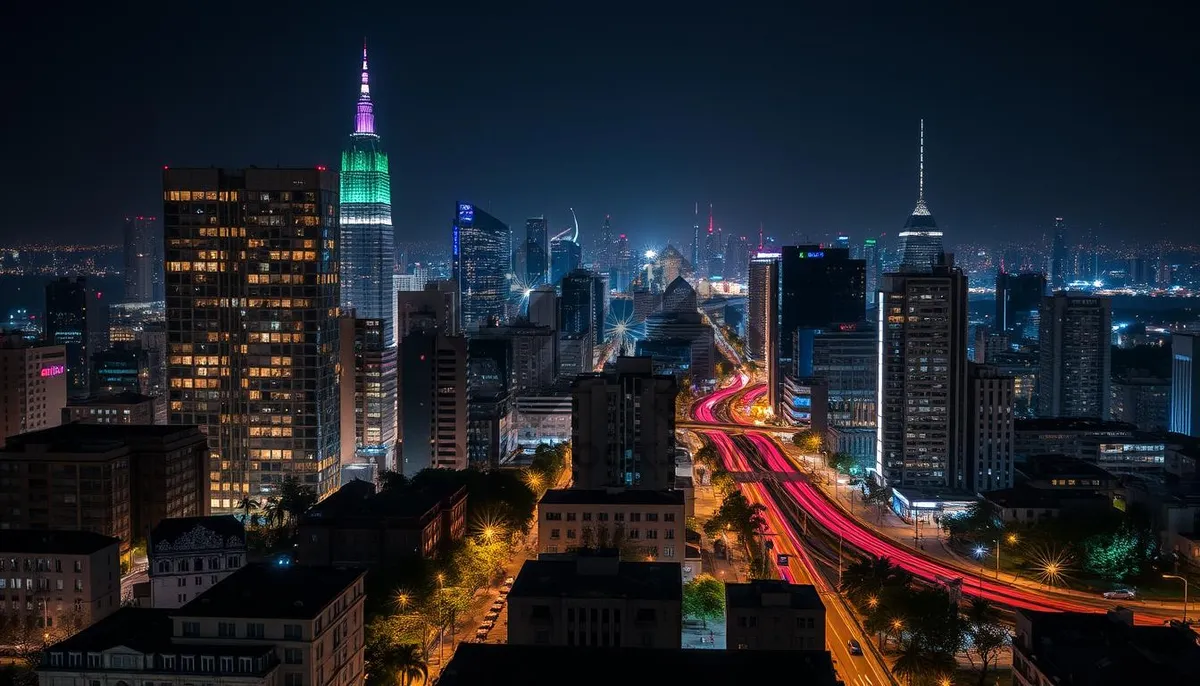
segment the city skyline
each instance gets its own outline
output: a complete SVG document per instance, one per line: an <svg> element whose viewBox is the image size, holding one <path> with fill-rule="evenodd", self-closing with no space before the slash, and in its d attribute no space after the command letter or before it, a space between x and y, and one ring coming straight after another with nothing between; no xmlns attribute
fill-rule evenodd
<svg viewBox="0 0 1200 686"><path fill-rule="evenodd" d="M1171 56L1170 30L1133 20L1122 27L1129 51L1090 44L1085 28L1113 27L1116 17L1046 11L1029 27L959 9L926 16L884 16L870 25L849 23L842 17L794 15L801 27L821 23L846 40L839 46L803 27L787 52L759 41L760 27L743 20L720 27L696 19L647 28L594 24L573 33L569 23L546 18L489 22L486 36L470 25L452 25L460 36L473 39L488 59L434 50L433 39L451 23L410 16L370 35L380 124L391 140L397 242L430 235L449 243L452 202L467 200L516 227L527 217L545 214L554 233L575 207L587 240L611 214L614 230L642 241L678 240L689 231L693 204L711 202L724 231L753 235L760 223L787 242L793 234L894 234L902 227L916 184L915 121L927 119L927 195L950 244L980 239L997 229L1033 239L1063 215L1073 227L1183 237L1196 226L1187 191L1195 177L1195 105L1172 94L1188 76ZM187 35L154 60L116 49L105 73L88 78L75 64L88 39L20 72L15 127L33 130L33 119L71 134L36 146L16 140L8 182L31 202L11 218L15 229L68 241L87 235L115 241L122 217L156 208L158 171L165 165L335 166L345 131L346 57L361 44L364 27L342 22L300 25L300 17L289 17L288 45L266 38L253 70L239 70L240 57L206 53ZM208 111L156 93L201 62L209 69L243 75L221 83L222 99L254 103L213 118ZM19 98L22 86L69 91L95 106L87 120L57 124L67 112L37 107L38 98ZM83 182L98 155L99 128L131 143L101 181ZM51 203L35 180L52 160L55 172L79 190L79 205ZM546 37L543 51L488 50L520 27ZM1031 39L1028 53L999 62L993 54L1019 28ZM113 104L150 106L150 126ZM927 44L900 47L914 29L928 36ZM938 48L956 48L960 62L935 60ZM136 20L130 26L156 31L165 18ZM315 92L300 90L290 74L303 71ZM238 38L243 29L224 26L211 35ZM1076 31L1060 32L1067 19L1078 24ZM872 70L886 58L894 61L884 71ZM621 51L595 49L609 41ZM476 106L462 108L465 92Z"/></svg>

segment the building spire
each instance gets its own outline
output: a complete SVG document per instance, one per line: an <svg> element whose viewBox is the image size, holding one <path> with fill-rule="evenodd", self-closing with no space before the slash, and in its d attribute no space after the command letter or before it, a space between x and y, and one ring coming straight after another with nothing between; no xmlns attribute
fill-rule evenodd
<svg viewBox="0 0 1200 686"><path fill-rule="evenodd" d="M366 42L364 37L363 49L360 94L356 107L355 130L355 135L376 135L374 124L373 105L370 96L367 53Z"/></svg>
<svg viewBox="0 0 1200 686"><path fill-rule="evenodd" d="M918 202L923 204L924 200L924 132L923 117L920 121L919 148L919 195ZM365 72L365 55L364 58L364 84L366 79Z"/></svg>
<svg viewBox="0 0 1200 686"><path fill-rule="evenodd" d="M710 203L710 208L708 226L708 234L712 235L714 231L713 208L712 202Z"/></svg>
<svg viewBox="0 0 1200 686"><path fill-rule="evenodd" d="M760 220L759 235L759 239L758 249L761 253L764 249L763 228L763 224Z"/></svg>

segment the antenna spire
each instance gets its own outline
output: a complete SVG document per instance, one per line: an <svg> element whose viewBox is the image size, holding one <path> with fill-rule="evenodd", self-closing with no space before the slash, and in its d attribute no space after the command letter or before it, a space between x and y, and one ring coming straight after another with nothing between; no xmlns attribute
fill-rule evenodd
<svg viewBox="0 0 1200 686"><path fill-rule="evenodd" d="M923 203L924 199L924 123L922 117L920 121L919 148L919 196L918 200Z"/></svg>
<svg viewBox="0 0 1200 686"><path fill-rule="evenodd" d="M759 237L759 243L758 248L761 253L764 249L763 228L763 224L760 220Z"/></svg>
<svg viewBox="0 0 1200 686"><path fill-rule="evenodd" d="M710 207L708 227L708 234L712 235L714 231L713 210L713 206L710 201Z"/></svg>
<svg viewBox="0 0 1200 686"><path fill-rule="evenodd" d="M354 134L359 135L375 135L373 109L373 104L370 97L368 65L366 42L364 38L362 59L360 93L356 108L355 127Z"/></svg>

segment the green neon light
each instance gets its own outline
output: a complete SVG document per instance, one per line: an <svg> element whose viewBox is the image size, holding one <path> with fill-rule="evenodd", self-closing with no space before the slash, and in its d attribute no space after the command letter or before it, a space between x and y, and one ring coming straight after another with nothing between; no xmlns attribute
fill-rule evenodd
<svg viewBox="0 0 1200 686"><path fill-rule="evenodd" d="M391 205L389 165L387 154L373 148L363 148L355 145L342 152L340 187L340 200L343 205L350 203L377 203Z"/></svg>

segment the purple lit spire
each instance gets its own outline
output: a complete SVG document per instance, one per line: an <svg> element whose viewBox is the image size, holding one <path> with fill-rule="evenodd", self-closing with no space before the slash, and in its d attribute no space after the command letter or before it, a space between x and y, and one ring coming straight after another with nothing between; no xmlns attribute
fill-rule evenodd
<svg viewBox="0 0 1200 686"><path fill-rule="evenodd" d="M357 104L355 122L355 134L375 135L373 105L370 98L366 44L364 39L360 96Z"/></svg>

